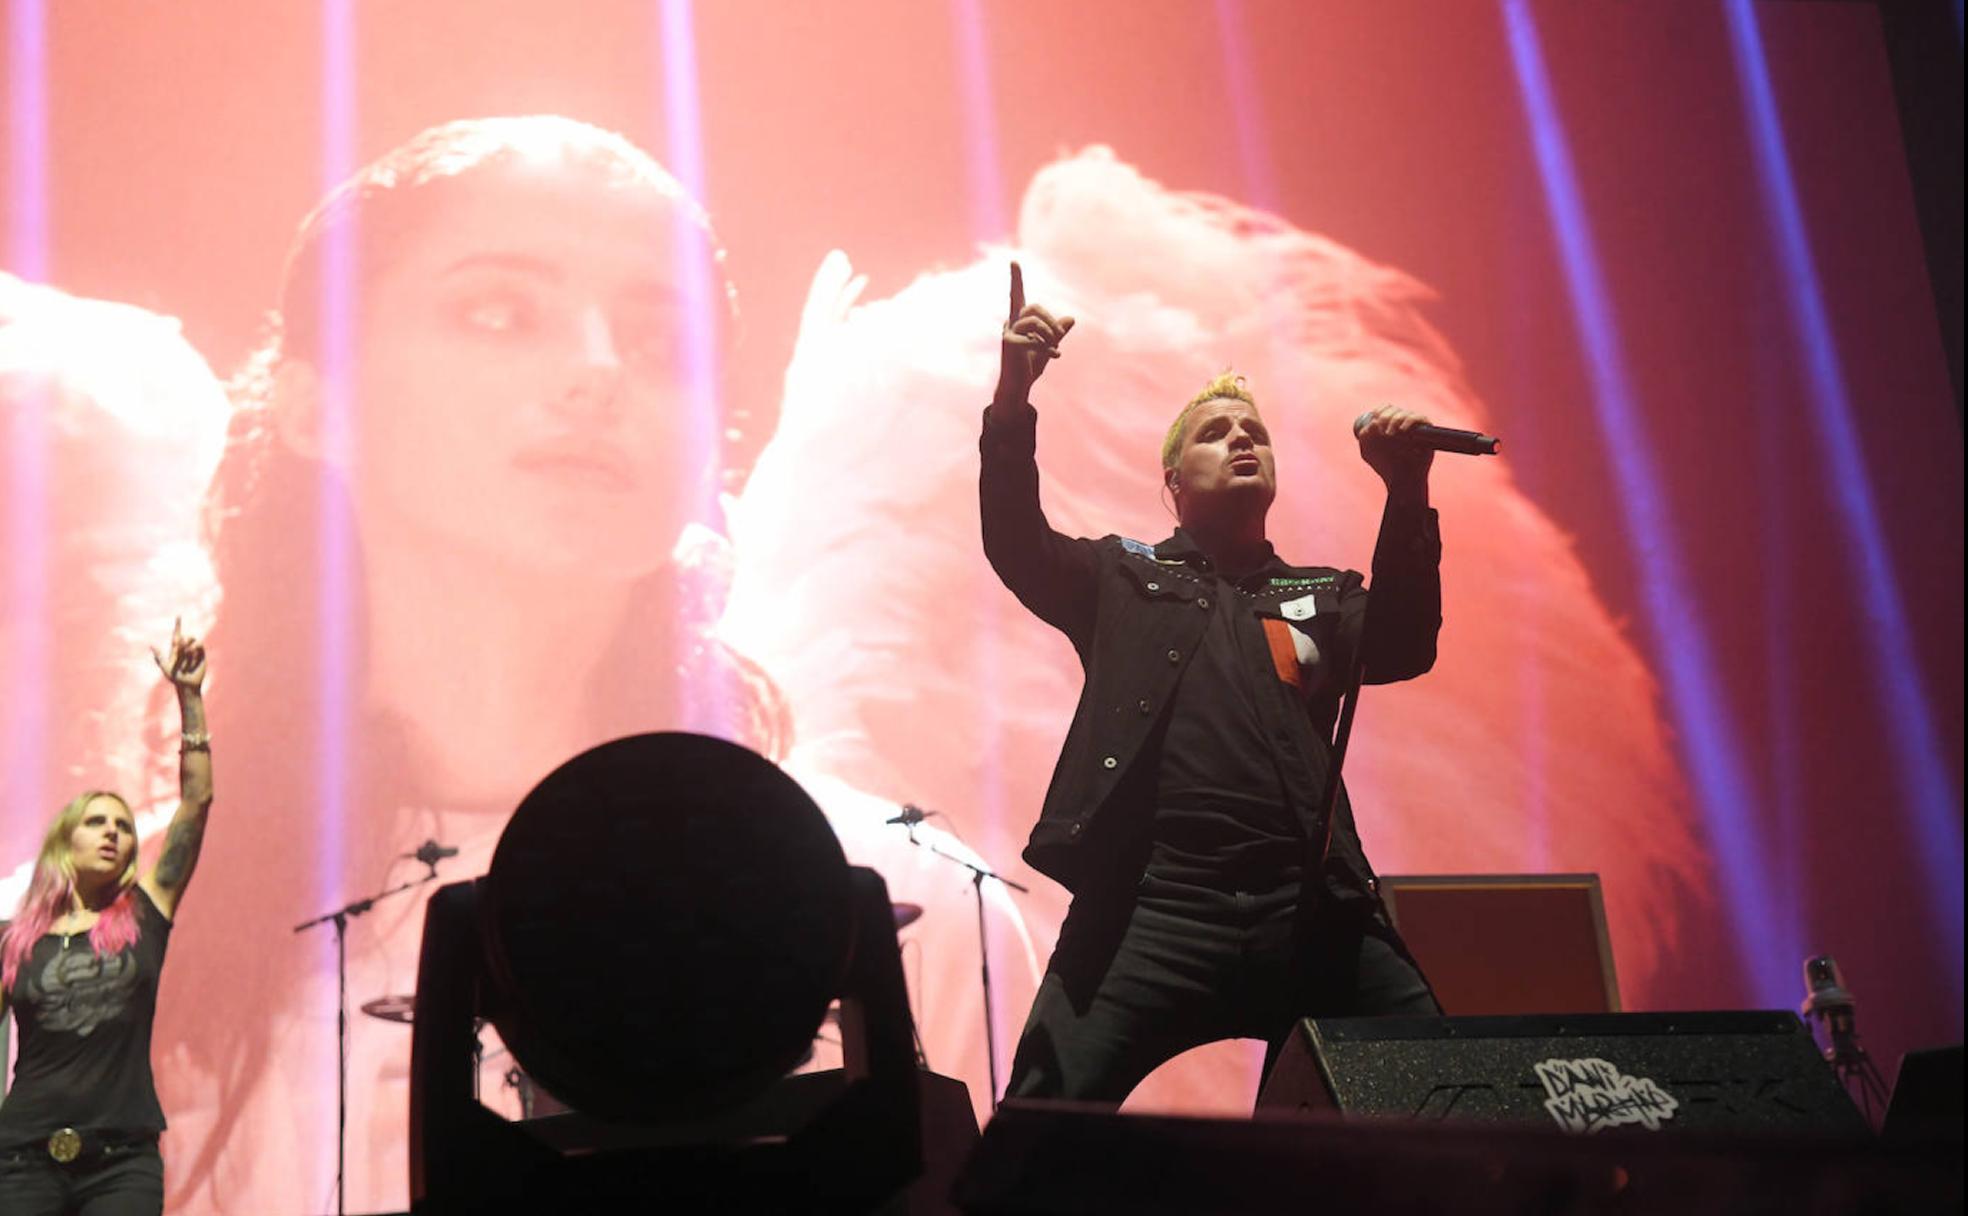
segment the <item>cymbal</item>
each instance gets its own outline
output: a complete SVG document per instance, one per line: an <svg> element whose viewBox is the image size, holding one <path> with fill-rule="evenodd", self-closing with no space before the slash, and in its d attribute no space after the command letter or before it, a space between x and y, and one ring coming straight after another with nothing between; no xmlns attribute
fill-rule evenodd
<svg viewBox="0 0 1968 1216"><path fill-rule="evenodd" d="M895 926L898 930L911 924L922 917L924 909L919 904L904 902L894 902L892 906Z"/></svg>
<svg viewBox="0 0 1968 1216"><path fill-rule="evenodd" d="M363 1003L360 1007L363 1013L382 1020L406 1024L411 1024L414 1016L415 996L398 994L383 996Z"/></svg>

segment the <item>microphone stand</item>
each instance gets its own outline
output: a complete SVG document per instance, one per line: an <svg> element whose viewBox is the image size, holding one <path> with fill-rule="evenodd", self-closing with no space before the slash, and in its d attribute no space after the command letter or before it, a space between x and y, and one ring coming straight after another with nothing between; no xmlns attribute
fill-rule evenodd
<svg viewBox="0 0 1968 1216"><path fill-rule="evenodd" d="M1320 796L1321 837L1307 881L1313 889L1318 889L1330 851L1341 781L1341 774L1364 681L1366 661L1375 619L1370 602L1357 645L1343 677L1344 683L1339 690L1341 699L1334 735L1330 743L1326 780ZM1490 437L1461 432L1494 443ZM1382 522L1384 528L1388 507L1384 504ZM1489 449L1487 454L1495 454L1494 449Z"/></svg>
<svg viewBox="0 0 1968 1216"><path fill-rule="evenodd" d="M990 1088L990 1108L995 1112L999 1104L999 1087L996 1040L991 986L983 884L988 878L1021 893L1029 893L1029 888L992 870L939 848L936 844L918 839L914 831L921 821L906 822L908 840L912 844L970 871L975 898L980 950L980 975L983 993L987 1064ZM905 812L913 812L915 808L905 806Z"/></svg>
<svg viewBox="0 0 1968 1216"><path fill-rule="evenodd" d="M1890 1102L1890 1093L1881 1074L1860 1041L1855 1019L1856 1001L1844 985L1836 963L1828 954L1807 958L1804 967L1808 993L1799 1010L1804 1017L1814 1019L1825 1034L1823 1056L1847 1092L1855 1097L1868 1124L1877 1130Z"/></svg>
<svg viewBox="0 0 1968 1216"><path fill-rule="evenodd" d="M1334 737L1331 743L1325 784L1320 797L1320 812L1323 825L1320 844L1314 859L1314 870L1307 880L1315 883L1321 874L1330 851L1343 765L1363 684L1365 639L1364 629L1361 644L1345 676L1345 684L1341 691L1342 700Z"/></svg>
<svg viewBox="0 0 1968 1216"><path fill-rule="evenodd" d="M397 885L296 925L293 932L297 934L325 923L333 923L335 934L338 981L338 1074L336 1214L342 1216L345 1210L344 1192L348 1074L348 1006L346 952L346 932L348 921L369 911L380 901L434 881L438 878L436 862L426 862L429 872L423 876Z"/></svg>

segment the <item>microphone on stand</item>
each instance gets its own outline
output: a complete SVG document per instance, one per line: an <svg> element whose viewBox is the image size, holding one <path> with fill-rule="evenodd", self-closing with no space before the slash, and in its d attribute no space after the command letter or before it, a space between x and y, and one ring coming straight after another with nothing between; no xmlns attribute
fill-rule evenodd
<svg viewBox="0 0 1968 1216"><path fill-rule="evenodd" d="M1499 438L1474 431L1428 425L1422 425L1392 437L1399 442L1446 453L1476 455L1498 455L1502 443ZM1355 420L1353 429L1356 437L1364 430L1371 418L1371 413L1364 413Z"/></svg>
<svg viewBox="0 0 1968 1216"><path fill-rule="evenodd" d="M895 825L914 826L924 822L929 813L912 804L904 804L900 814L886 820L887 825Z"/></svg>
<svg viewBox="0 0 1968 1216"><path fill-rule="evenodd" d="M1828 1059L1838 1062L1849 1060L1857 1049L1855 999L1845 987L1842 973L1835 960L1829 955L1818 955L1805 960L1806 997L1799 1010L1804 1017L1816 1020L1824 1031L1830 1046L1826 1053Z"/></svg>
<svg viewBox="0 0 1968 1216"><path fill-rule="evenodd" d="M1856 1023L1856 1000L1846 986L1841 970L1831 955L1817 955L1804 960L1805 998L1799 1009L1802 1016L1815 1020L1828 1041L1822 1054L1837 1078L1857 1100L1869 1124L1884 1114L1891 1097L1883 1078L1860 1041Z"/></svg>
<svg viewBox="0 0 1968 1216"><path fill-rule="evenodd" d="M438 861L457 856L460 850L456 847L443 846L431 838L411 853L400 855L402 858L413 859L424 865L434 868Z"/></svg>

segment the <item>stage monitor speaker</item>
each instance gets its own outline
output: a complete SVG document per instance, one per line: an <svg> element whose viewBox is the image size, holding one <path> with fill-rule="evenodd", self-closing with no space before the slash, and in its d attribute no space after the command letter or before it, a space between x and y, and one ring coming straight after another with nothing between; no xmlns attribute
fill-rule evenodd
<svg viewBox="0 0 1968 1216"><path fill-rule="evenodd" d="M1893 1093L1882 1125L1882 1135L1889 1140L1901 1142L1953 1142L1958 1156L1964 1135L1963 1069L1965 1048L1960 1045L1907 1052L1902 1057Z"/></svg>
<svg viewBox="0 0 1968 1216"><path fill-rule="evenodd" d="M1621 1008L1598 874L1569 874L1380 876L1378 889L1393 921L1447 1013L1461 1016L1555 1013L1618 1013Z"/></svg>
<svg viewBox="0 0 1968 1216"><path fill-rule="evenodd" d="M1657 1014L1444 1018L1303 1019L1294 1030L1260 1092L1259 1109L1334 1110L1346 1115L1515 1122L1586 1134L1619 1127L1659 1131L1748 1131L1867 1136L1870 1130L1797 1016L1786 1010Z"/></svg>

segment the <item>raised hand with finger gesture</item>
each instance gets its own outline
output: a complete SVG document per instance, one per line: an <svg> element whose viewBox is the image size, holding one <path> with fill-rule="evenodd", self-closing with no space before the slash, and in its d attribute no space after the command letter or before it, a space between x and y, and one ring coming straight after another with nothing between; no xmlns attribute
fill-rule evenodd
<svg viewBox="0 0 1968 1216"><path fill-rule="evenodd" d="M169 826L164 847L155 864L138 879L156 907L168 919L173 918L199 858L213 795L213 763L202 688L207 669L205 648L198 638L183 632L181 619L175 622L168 654L152 648L153 659L176 690L181 720L179 755L180 802Z"/></svg>
<svg viewBox="0 0 1968 1216"><path fill-rule="evenodd" d="M198 638L183 633L180 619L175 619L168 657L152 646L153 658L166 678L180 690L200 691L206 672L206 658L203 644Z"/></svg>
<svg viewBox="0 0 1968 1216"><path fill-rule="evenodd" d="M1009 314L1001 332L1001 360L1000 375L994 402L1025 404L1031 386L1052 359L1059 357L1061 343L1074 324L1072 316L1056 318L1043 306L1026 303L1021 266L1015 261L1010 264L1010 299Z"/></svg>

